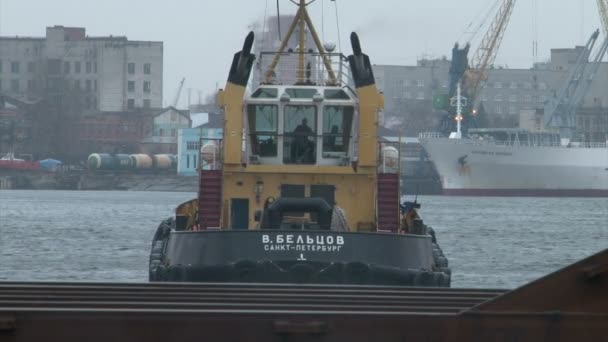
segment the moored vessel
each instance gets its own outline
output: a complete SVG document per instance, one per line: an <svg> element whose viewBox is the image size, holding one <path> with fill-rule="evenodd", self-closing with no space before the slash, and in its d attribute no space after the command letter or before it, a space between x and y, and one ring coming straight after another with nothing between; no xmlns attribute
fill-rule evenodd
<svg viewBox="0 0 608 342"><path fill-rule="evenodd" d="M454 48L450 75L451 83L449 116L445 116L442 127L443 133L422 133L419 137L420 142L434 164L440 178L444 194L452 195L503 196L559 196L608 197L608 141L602 138L597 143L576 134L576 114L599 68L601 62L608 49L608 36L592 60L590 56L599 34L599 30L593 33L585 46L581 49L567 77L557 93L544 104L543 116L544 126L537 127L534 131L520 128L475 128L475 106L480 85L487 77L469 68L467 58L468 46L464 49ZM510 2L510 9L515 2Z"/></svg>
<svg viewBox="0 0 608 342"><path fill-rule="evenodd" d="M383 98L376 87L369 57L363 53L357 35L351 34L352 55L346 57L341 54L327 52L317 36L304 1L300 1L297 14L263 78L263 82L245 97L246 88L255 58L251 51L254 38L253 32L248 35L241 50L234 55L225 89L219 91L218 100L224 111L223 139L201 142L203 149L201 157L207 164L200 168L199 197L178 206L175 217L162 222L153 239L150 261L150 281L297 283L426 286L449 286L451 275L447 260L438 245L433 231L424 224L417 211L419 203L400 203L398 149L379 144L377 134L378 111L383 107ZM288 64L296 75L293 85L282 81L275 67L289 54L286 49L290 36L299 25L299 45ZM304 50L305 25L313 37L318 51Z"/></svg>
<svg viewBox="0 0 608 342"><path fill-rule="evenodd" d="M440 176L444 194L453 195L496 196L559 196L608 197L608 146L604 143L580 143L562 140L558 132L533 132L523 129L470 129L468 138L448 138L436 133L424 133L420 135L419 140L435 166Z"/></svg>

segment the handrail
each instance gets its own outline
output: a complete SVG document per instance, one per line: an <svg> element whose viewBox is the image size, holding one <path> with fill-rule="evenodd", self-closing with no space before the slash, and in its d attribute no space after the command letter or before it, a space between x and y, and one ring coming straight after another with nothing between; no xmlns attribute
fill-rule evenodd
<svg viewBox="0 0 608 342"><path fill-rule="evenodd" d="M418 137L420 138L418 139L424 139L441 138L446 138L444 137L446 136L439 132L421 132Z"/></svg>
<svg viewBox="0 0 608 342"><path fill-rule="evenodd" d="M518 141L489 140L487 139L449 139L440 133L434 132L424 132L419 134L419 139L444 139L448 140L452 143L459 144L464 144L480 146L485 145L507 146L518 147L550 147L573 148L608 148L608 143L600 143L582 142L572 141L568 144L564 145L558 142L540 142Z"/></svg>
<svg viewBox="0 0 608 342"><path fill-rule="evenodd" d="M307 65L304 70L300 70L300 68L294 59L286 58L282 58L274 68L273 77L269 80L262 79L261 84L282 84L289 85L298 84L298 80L296 76L301 72L306 75L306 81L303 85L320 85L347 86L353 84L348 65L348 61L345 55L338 53L326 53L322 54L318 52L305 52L304 55L307 60ZM267 61L278 53L264 51L259 53L259 57L258 68L264 68ZM327 68L325 62L327 58L333 70L331 72L335 73L335 83L332 79L330 72ZM297 58L294 53L282 52L280 56L287 56L292 55Z"/></svg>

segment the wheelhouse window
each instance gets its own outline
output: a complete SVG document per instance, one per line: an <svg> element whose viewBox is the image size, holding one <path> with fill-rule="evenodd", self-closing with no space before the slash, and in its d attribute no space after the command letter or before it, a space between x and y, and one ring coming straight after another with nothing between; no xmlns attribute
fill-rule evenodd
<svg viewBox="0 0 608 342"><path fill-rule="evenodd" d="M284 108L284 127L283 164L316 164L316 121L317 113L316 106L312 105L286 105Z"/></svg>
<svg viewBox="0 0 608 342"><path fill-rule="evenodd" d="M316 89L304 88L288 88L284 91L290 96L290 98L304 99L308 99L313 98L314 95L318 93Z"/></svg>
<svg viewBox="0 0 608 342"><path fill-rule="evenodd" d="M342 89L328 89L324 91L324 99L341 100L350 100L350 98L346 92Z"/></svg>
<svg viewBox="0 0 608 342"><path fill-rule="evenodd" d="M278 89L274 88L259 88L252 94L251 98L277 98L278 96Z"/></svg>
<svg viewBox="0 0 608 342"><path fill-rule="evenodd" d="M248 115L250 138L250 143L252 154L262 157L277 157L278 109L277 105L272 105L260 104L258 105L248 105Z"/></svg>
<svg viewBox="0 0 608 342"><path fill-rule="evenodd" d="M333 106L329 105L324 107L323 112L323 158L339 158L347 153L350 140L350 136L353 119L354 108L351 106Z"/></svg>

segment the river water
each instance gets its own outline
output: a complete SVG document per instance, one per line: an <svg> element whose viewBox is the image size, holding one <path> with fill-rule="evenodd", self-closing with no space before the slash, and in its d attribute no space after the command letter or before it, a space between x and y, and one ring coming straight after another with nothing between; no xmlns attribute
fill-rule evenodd
<svg viewBox="0 0 608 342"><path fill-rule="evenodd" d="M195 193L150 192L28 191L0 190L0 280L146 282L150 241L160 220L170 216L178 203L195 197ZM499 198L422 196L418 199L422 204L421 212L425 222L436 230L439 242L449 260L453 271L452 287L467 287L514 288L608 247L608 199L550 198Z"/></svg>

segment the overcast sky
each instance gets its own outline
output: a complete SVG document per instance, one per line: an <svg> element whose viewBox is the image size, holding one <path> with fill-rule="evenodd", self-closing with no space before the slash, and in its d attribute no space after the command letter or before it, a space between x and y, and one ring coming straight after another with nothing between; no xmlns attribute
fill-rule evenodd
<svg viewBox="0 0 608 342"><path fill-rule="evenodd" d="M217 84L224 86L233 53L241 47L244 36L253 22L263 22L264 16L276 15L276 0L85 0L0 0L0 36L44 36L46 26L60 25L86 27L88 36L125 35L132 40L164 41L165 74L164 103L174 98L181 77L187 77L181 103L185 106L187 99L187 88L192 88L192 102L196 102L199 90L205 95L213 92ZM455 41L467 42L467 25L472 22L477 26L490 11L495 0L337 0L342 52L351 53L347 35L354 30L358 32L364 50L375 64L390 64L411 65L422 56L437 57L448 55ZM601 26L595 0L518 0L496 62L510 67L529 68L533 63L532 42L538 40L538 61L547 60L550 48L565 48L584 43L593 30ZM335 3L328 0L317 0L309 9L319 31L323 31L326 40L338 42ZM295 6L286 0L280 0L281 13L294 13ZM485 29L476 36L483 36Z"/></svg>

